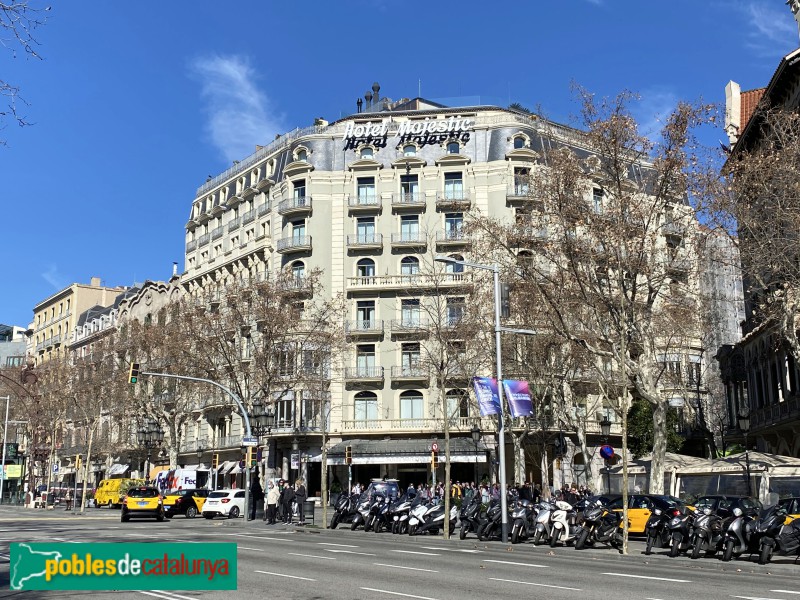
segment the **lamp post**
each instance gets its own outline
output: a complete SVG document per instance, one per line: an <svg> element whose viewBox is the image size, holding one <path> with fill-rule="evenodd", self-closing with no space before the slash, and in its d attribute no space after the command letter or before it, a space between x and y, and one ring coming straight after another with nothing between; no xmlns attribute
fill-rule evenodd
<svg viewBox="0 0 800 600"><path fill-rule="evenodd" d="M475 484L478 484L478 444L482 433L478 425L474 424L471 430L471 437L475 447L475 459L474 476Z"/></svg>
<svg viewBox="0 0 800 600"><path fill-rule="evenodd" d="M137 440L139 445L147 449L147 457L145 465L145 480L149 482L149 469L150 465L151 451L162 444L165 436L164 432L155 420L149 418L140 425L137 431Z"/></svg>
<svg viewBox="0 0 800 600"><path fill-rule="evenodd" d="M6 403L3 438L2 461L2 470L0 473L0 504L2 503L3 497L3 492L5 487L6 479L5 467L6 463L6 450L7 436L8 420L10 400L10 394L4 397L0 397L0 399L5 399Z"/></svg>
<svg viewBox="0 0 800 600"><path fill-rule="evenodd" d="M489 265L459 260L446 256L436 256L434 261L468 267L476 269L489 271L493 273L494 292L495 349L496 371L497 385L501 411L498 418L499 473L500 483L501 517L501 539L503 543L508 543L508 519L505 446L505 436L502 375L501 338L501 293L499 275L500 269L498 264Z"/></svg>
<svg viewBox="0 0 800 600"><path fill-rule="evenodd" d="M607 415L605 415L599 424L601 429L602 440L604 445L606 444L610 435L611 426L612 424ZM606 469L607 487L607 493L611 495L611 485L610 470L611 464L610 459L606 458L604 460Z"/></svg>
<svg viewBox="0 0 800 600"><path fill-rule="evenodd" d="M744 434L745 442L745 457L746 479L746 485L747 495L751 497L751 477L749 461L749 450L748 437L750 426L749 411L743 410L737 415L738 426L739 430Z"/></svg>
<svg viewBox="0 0 800 600"><path fill-rule="evenodd" d="M256 399L253 403L251 414L252 421L251 426L252 432L259 437L270 434L275 418L273 407L265 405L261 399Z"/></svg>
<svg viewBox="0 0 800 600"><path fill-rule="evenodd" d="M293 455L297 454L297 475L296 479L300 476L301 468L300 460L299 455L299 441L297 437L292 437L292 453ZM290 466L291 468L291 463Z"/></svg>

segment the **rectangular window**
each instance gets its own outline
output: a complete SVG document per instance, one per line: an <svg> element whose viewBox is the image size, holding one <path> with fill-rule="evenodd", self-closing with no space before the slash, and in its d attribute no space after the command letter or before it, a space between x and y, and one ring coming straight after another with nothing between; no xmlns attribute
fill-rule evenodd
<svg viewBox="0 0 800 600"><path fill-rule="evenodd" d="M357 314L357 325L359 329L365 330L369 330L373 328L375 324L375 301L368 300L370 301L358 301L356 310Z"/></svg>
<svg viewBox="0 0 800 600"><path fill-rule="evenodd" d="M444 185L445 199L450 200L460 200L464 198L463 176L461 172L444 173Z"/></svg>
<svg viewBox="0 0 800 600"><path fill-rule="evenodd" d="M603 201L604 197L603 190L599 188L593 188L593 203L592 208L595 214L601 214L603 211Z"/></svg>
<svg viewBox="0 0 800 600"><path fill-rule="evenodd" d="M401 324L405 327L415 327L420 325L420 301L417 299L405 299L401 301Z"/></svg>
<svg viewBox="0 0 800 600"><path fill-rule="evenodd" d="M295 199L306 198L306 182L304 178L299 180L293 181L293 198Z"/></svg>
<svg viewBox="0 0 800 600"><path fill-rule="evenodd" d="M417 241L419 234L419 217L416 215L405 215L401 217L401 236L403 241Z"/></svg>
<svg viewBox="0 0 800 600"><path fill-rule="evenodd" d="M448 298L446 303L447 319L447 325L451 327L458 325L463 317L465 308L464 298L456 297L458 298Z"/></svg>
<svg viewBox="0 0 800 600"><path fill-rule="evenodd" d="M275 403L275 427L280 428L294 427L294 393L290 391L279 398Z"/></svg>
<svg viewBox="0 0 800 600"><path fill-rule="evenodd" d="M356 398L354 402L354 417L356 421L374 421L378 419L378 404L377 397Z"/></svg>
<svg viewBox="0 0 800 600"><path fill-rule="evenodd" d="M414 202L418 201L419 194L418 175L412 175L401 175L400 182L401 180L401 191L404 197L404 200L408 202Z"/></svg>
<svg viewBox="0 0 800 600"><path fill-rule="evenodd" d="M408 396L400 397L400 417L402 420L423 419L423 413L424 401L422 396Z"/></svg>
<svg viewBox="0 0 800 600"><path fill-rule="evenodd" d="M404 371L410 371L417 368L419 365L421 356L420 351L420 345L417 343L410 343L401 345L401 364Z"/></svg>
<svg viewBox="0 0 800 600"><path fill-rule="evenodd" d="M362 244L374 243L375 239L375 217L358 217L356 225L356 230L358 242Z"/></svg>
<svg viewBox="0 0 800 600"><path fill-rule="evenodd" d="M357 195L359 204L376 204L376 196L375 177L362 177L357 179Z"/></svg>
<svg viewBox="0 0 800 600"><path fill-rule="evenodd" d="M372 377L375 371L375 344L364 344L356 346L356 365L358 377Z"/></svg>
<svg viewBox="0 0 800 600"><path fill-rule="evenodd" d="M458 240L462 238L463 217L463 213L446 213L444 222L446 239L451 240Z"/></svg>
<svg viewBox="0 0 800 600"><path fill-rule="evenodd" d="M514 196L527 196L529 192L529 168L514 167Z"/></svg>
<svg viewBox="0 0 800 600"><path fill-rule="evenodd" d="M292 222L292 236L294 240L300 239L305 237L306 227L305 220L298 221Z"/></svg>

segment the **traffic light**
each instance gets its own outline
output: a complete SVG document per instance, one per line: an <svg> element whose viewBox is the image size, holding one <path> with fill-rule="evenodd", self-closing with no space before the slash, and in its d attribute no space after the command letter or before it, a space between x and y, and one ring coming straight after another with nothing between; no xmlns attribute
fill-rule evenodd
<svg viewBox="0 0 800 600"><path fill-rule="evenodd" d="M500 283L500 307L501 317L505 318L509 318L511 316L510 299L510 287L508 283Z"/></svg>
<svg viewBox="0 0 800 600"><path fill-rule="evenodd" d="M345 449L345 462L348 466L352 464L352 447L348 445Z"/></svg>
<svg viewBox="0 0 800 600"><path fill-rule="evenodd" d="M140 371L140 367L139 363L130 363L129 379L129 383L133 384L137 383L139 377Z"/></svg>
<svg viewBox="0 0 800 600"><path fill-rule="evenodd" d="M432 469L436 469L438 466L438 453L432 450L431 455L431 463Z"/></svg>
<svg viewBox="0 0 800 600"><path fill-rule="evenodd" d="M252 451L252 447L248 447L247 449L246 458L246 462L250 467L254 467L257 465L257 461Z"/></svg>
<svg viewBox="0 0 800 600"><path fill-rule="evenodd" d="M76 457L76 461L75 468L76 474L82 467L82 459L81 455L77 455Z"/></svg>
<svg viewBox="0 0 800 600"><path fill-rule="evenodd" d="M218 468L219 464L219 454L216 453L212 455L212 468L215 472Z"/></svg>

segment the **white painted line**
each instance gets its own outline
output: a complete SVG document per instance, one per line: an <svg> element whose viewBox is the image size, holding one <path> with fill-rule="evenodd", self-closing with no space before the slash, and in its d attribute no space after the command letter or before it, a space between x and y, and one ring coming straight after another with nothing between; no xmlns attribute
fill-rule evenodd
<svg viewBox="0 0 800 600"><path fill-rule="evenodd" d="M421 600L436 600L432 598L415 595L409 594L371 588L362 587L361 589L367 591L376 592L384 594L388 594Z"/></svg>
<svg viewBox="0 0 800 600"><path fill-rule="evenodd" d="M334 553L344 553L357 555L372 556L376 556L376 554L358 552L347 550L329 549L325 549L326 551Z"/></svg>
<svg viewBox="0 0 800 600"><path fill-rule="evenodd" d="M392 565L380 563L373 563L373 565L378 566L408 570L428 572L434 573L438 573L439 571L428 569L408 567L404 566Z"/></svg>
<svg viewBox="0 0 800 600"><path fill-rule="evenodd" d="M545 565L531 564L527 563L506 561L498 560L485 559L481 562L485 562L502 564L531 567L536 568L549 568Z"/></svg>
<svg viewBox="0 0 800 600"><path fill-rule="evenodd" d="M239 546L237 544L237 549L241 550L245 550L261 552L265 552L267 550L263 549L254 548Z"/></svg>
<svg viewBox="0 0 800 600"><path fill-rule="evenodd" d="M407 554L421 555L430 556L439 556L441 555L437 553L425 552L421 552L402 550L392 550L392 552L402 553Z"/></svg>
<svg viewBox="0 0 800 600"><path fill-rule="evenodd" d="M170 591L158 590L152 590L153 592L157 592L166 595L167 597L171 597L178 598L182 600L197 600L196 598L185 596L180 595Z"/></svg>
<svg viewBox="0 0 800 600"><path fill-rule="evenodd" d="M600 573L604 575L623 577L652 580L672 582L689 583L692 581L688 580L656 577L639 575L619 573L612 573L609 572L605 573Z"/></svg>
<svg viewBox="0 0 800 600"><path fill-rule="evenodd" d="M168 596L160 594L150 592L146 591L139 591L139 593L146 595L164 599L167 600L173 600Z"/></svg>
<svg viewBox="0 0 800 600"><path fill-rule="evenodd" d="M453 548L429 547L421 546L421 548L433 550L448 551L454 552L469 553L479 553L482 551L478 550L459 549Z"/></svg>
<svg viewBox="0 0 800 600"><path fill-rule="evenodd" d="M793 594L800 595L800 591L782 590L769 590L772 592L788 594Z"/></svg>
<svg viewBox="0 0 800 600"><path fill-rule="evenodd" d="M318 543L318 545L333 546L337 547L354 548L358 548L361 546L344 544L332 543L327 543L321 542L323 543Z"/></svg>
<svg viewBox="0 0 800 600"><path fill-rule="evenodd" d="M745 600L783 600L781 599L769 598L759 597L737 596L730 596L733 598L737 598Z"/></svg>
<svg viewBox="0 0 800 600"><path fill-rule="evenodd" d="M277 538L258 536L249 535L243 534L228 534L236 537L243 537L247 539L258 539L262 540L275 541L288 542L293 540ZM151 537L150 535L145 537Z"/></svg>
<svg viewBox="0 0 800 600"><path fill-rule="evenodd" d="M490 580L528 585L550 588L567 590L572 591L582 591L581 589L577 588L568 587L529 582L496 578L489 578Z"/></svg>
<svg viewBox="0 0 800 600"><path fill-rule="evenodd" d="M290 555L304 557L319 559L328 560L336 560L336 558L335 557L331 557L312 555L296 553L287 553Z"/></svg>
<svg viewBox="0 0 800 600"><path fill-rule="evenodd" d="M295 579L310 581L316 581L315 579L278 573L257 570L253 572L270 575Z"/></svg>

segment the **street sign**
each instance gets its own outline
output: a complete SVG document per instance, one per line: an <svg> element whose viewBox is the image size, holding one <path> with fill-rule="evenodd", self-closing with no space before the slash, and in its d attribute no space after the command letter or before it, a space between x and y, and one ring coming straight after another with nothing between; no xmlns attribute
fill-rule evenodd
<svg viewBox="0 0 800 600"><path fill-rule="evenodd" d="M55 462L52 466L52 471L55 473L57 473L59 469L59 465L56 463Z"/></svg>
<svg viewBox="0 0 800 600"><path fill-rule="evenodd" d="M254 436L244 436L242 440L242 446L247 447L258 447L258 438Z"/></svg>
<svg viewBox="0 0 800 600"><path fill-rule="evenodd" d="M438 452L439 448L438 445L439 444L435 442L431 444L431 448L432 452Z"/></svg>

